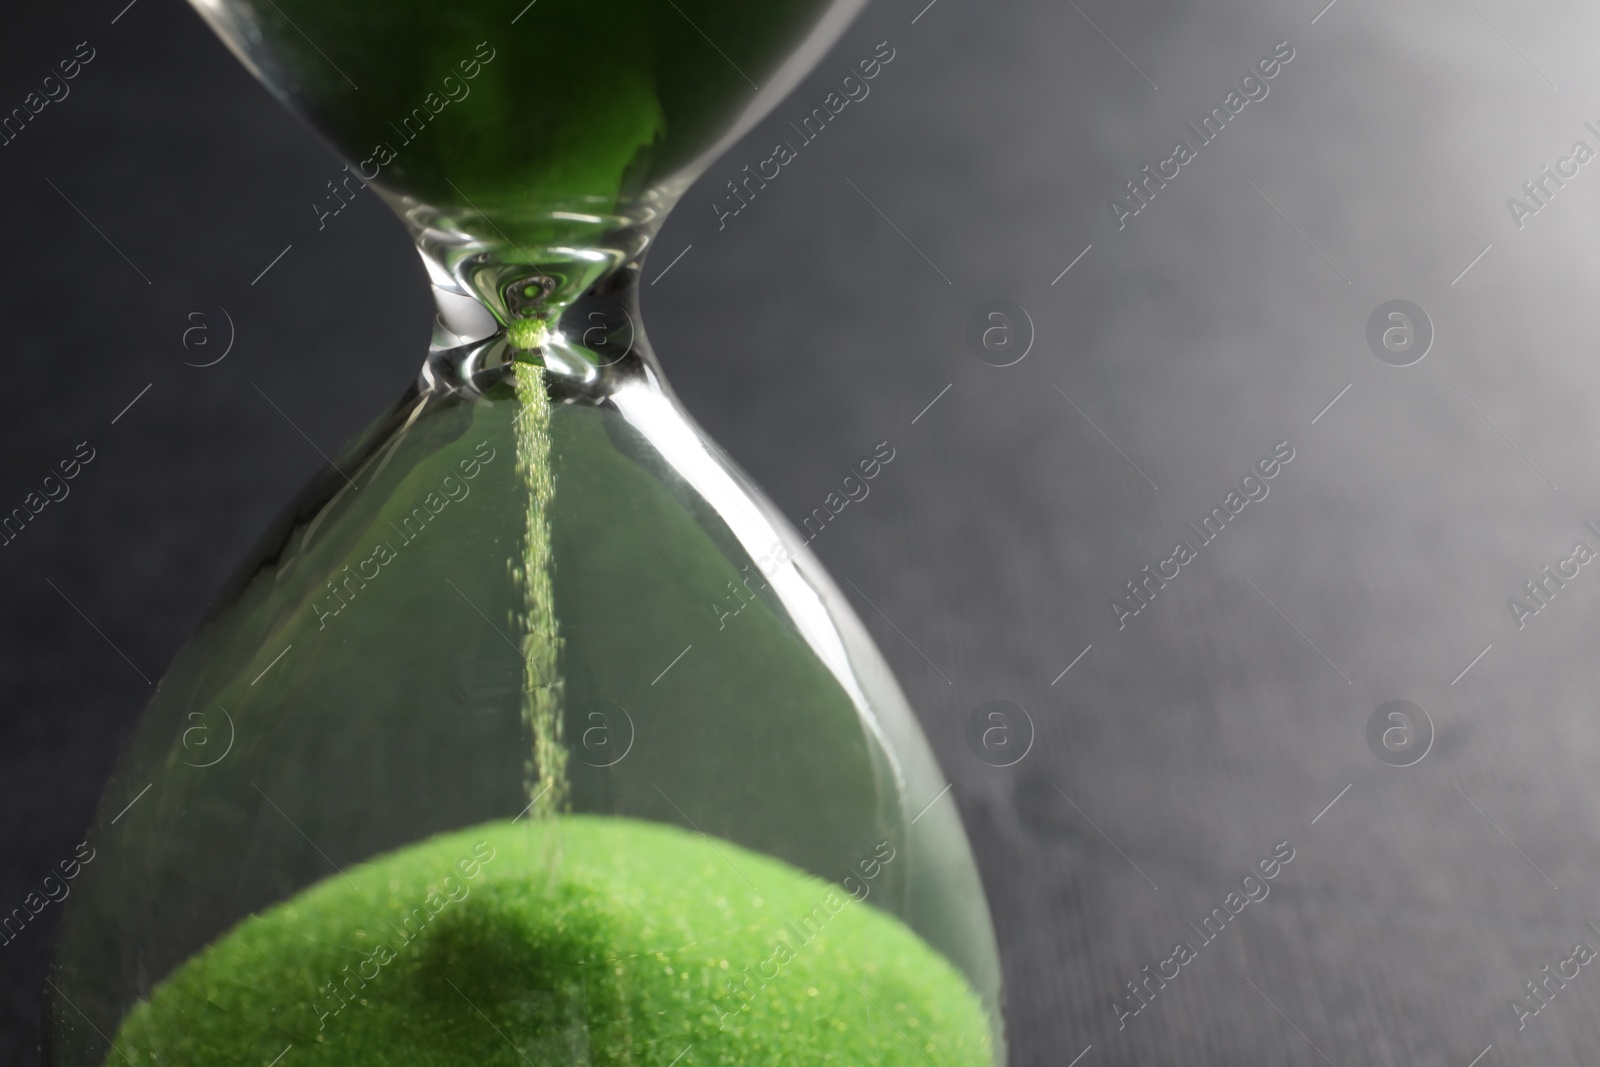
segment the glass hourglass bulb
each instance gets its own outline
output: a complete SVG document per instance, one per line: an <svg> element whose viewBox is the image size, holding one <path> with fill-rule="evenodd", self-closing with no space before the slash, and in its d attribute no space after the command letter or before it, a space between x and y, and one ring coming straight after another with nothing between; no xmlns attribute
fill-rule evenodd
<svg viewBox="0 0 1600 1067"><path fill-rule="evenodd" d="M860 5L801 0L752 7L711 0L528 4L289 0L203 3L200 10L263 81L332 138L413 230L441 308L433 344L415 386L288 510L162 680L100 806L51 977L51 1054L55 1064L666 1064L860 1062L967 1067L1004 1062L998 967L982 888L943 777L881 657L803 541L685 414L665 385L640 323L635 282L648 239L692 176L805 72Z"/></svg>

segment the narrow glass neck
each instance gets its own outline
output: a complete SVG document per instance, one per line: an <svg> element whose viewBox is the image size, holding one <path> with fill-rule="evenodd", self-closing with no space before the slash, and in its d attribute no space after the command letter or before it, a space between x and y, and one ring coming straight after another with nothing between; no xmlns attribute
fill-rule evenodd
<svg viewBox="0 0 1600 1067"><path fill-rule="evenodd" d="M600 274L583 289L572 294L569 281L548 286L551 275L535 275L528 264L515 284L545 292L544 301L527 300L525 314L502 323L478 297L435 283L434 294L438 309L434 339L423 375L424 386L484 393L502 379L512 363L530 363L542 367L553 396L599 403L628 382L644 377L660 383L660 372L643 330L638 303L639 257ZM509 274L512 265L500 265Z"/></svg>
<svg viewBox="0 0 1600 1067"><path fill-rule="evenodd" d="M385 196L409 229L435 288L443 322L460 327L451 331L459 340L477 340L502 327L516 345L527 350L540 347L569 309L589 295L626 290L632 283L620 277L636 268L678 192L662 192L632 203L626 214L595 215L564 211L542 211L508 229L476 211L442 210L405 196ZM465 305L463 300L478 304L488 318Z"/></svg>

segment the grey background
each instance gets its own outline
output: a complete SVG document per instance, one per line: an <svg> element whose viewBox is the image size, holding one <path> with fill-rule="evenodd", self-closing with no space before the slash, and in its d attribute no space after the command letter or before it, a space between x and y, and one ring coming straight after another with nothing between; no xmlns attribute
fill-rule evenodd
<svg viewBox="0 0 1600 1067"><path fill-rule="evenodd" d="M1594 640L1600 612L1600 568L1588 567L1520 632L1504 602L1600 520L1592 295L1600 278L1600 162L1586 167L1519 231L1504 203L1600 118L1591 58L1600 16L1577 4L1501 0L1189 5L876 0L809 80L693 188L661 234L647 278L690 249L644 296L651 338L685 404L797 523L884 439L897 458L813 543L885 649L942 760L983 869L1005 964L1015 1064L1425 1064L1589 1064L1600 1036L1600 979L1587 968L1519 1034L1509 1000L1599 923ZM341 162L254 83L185 6L170 0L96 2L6 13L0 40L0 107L9 109L85 38L98 56L0 157L6 230L0 508L10 509L84 439L98 457L0 558L0 909L10 909L73 847L141 702L220 584L299 484L333 451L397 396L420 362L431 314L421 269L397 223L368 195L318 230L312 205ZM718 231L711 198L883 39L897 50L880 77L739 216ZM1107 200L1285 38L1297 56L1200 156L1119 232ZM1282 440L1296 457L1218 538L1121 631L1106 602ZM1283 840L1297 850L1264 902L1253 904L1123 1031L1109 1004ZM0 950L0 1061L35 1063L39 995L59 907ZM996 298L1026 307L1037 335L1027 359L1003 370L978 361L964 341L972 309ZM1394 369L1366 350L1367 315L1395 297L1421 304L1437 332L1425 361ZM1015 767L988 767L966 747L968 715L990 698L1028 708L1038 739ZM1367 750L1367 718L1392 698L1426 708L1438 734L1426 760L1395 769ZM180 342L196 311L220 345L224 307L239 331L227 360Z"/></svg>

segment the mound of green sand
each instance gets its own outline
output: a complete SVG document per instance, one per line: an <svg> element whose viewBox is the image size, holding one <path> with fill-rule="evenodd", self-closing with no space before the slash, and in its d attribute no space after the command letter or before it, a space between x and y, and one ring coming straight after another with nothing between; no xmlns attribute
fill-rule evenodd
<svg viewBox="0 0 1600 1067"><path fill-rule="evenodd" d="M355 161L371 161L359 172L438 206L481 208L514 241L542 239L576 226L522 229L522 209L608 212L658 185L711 146L755 97L757 89L821 17L831 0L607 0L451 0L280 0L249 5L247 50L266 42L285 88L308 116Z"/></svg>
<svg viewBox="0 0 1600 1067"><path fill-rule="evenodd" d="M674 828L625 819L567 816L535 822L497 822L436 837L334 875L268 911L246 919L159 984L124 1020L105 1063L264 1066L283 1053L279 1067L407 1067L593 1065L794 1065L979 1067L990 1063L990 1038L983 1009L959 972L897 920L777 860Z"/></svg>

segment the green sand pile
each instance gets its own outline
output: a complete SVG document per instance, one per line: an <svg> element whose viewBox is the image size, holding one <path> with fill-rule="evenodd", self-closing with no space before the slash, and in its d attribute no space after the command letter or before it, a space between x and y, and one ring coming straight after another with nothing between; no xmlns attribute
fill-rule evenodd
<svg viewBox="0 0 1600 1067"><path fill-rule="evenodd" d="M367 183L416 200L403 211L437 260L466 256L472 287L503 322L526 317L511 292L522 275L504 276L495 266L529 265L554 291L533 300L538 310L557 312L611 268L643 251L644 231L692 180L697 164L752 106L786 58L811 35L835 0L279 0L194 0L239 53L253 56L255 69L351 160L348 172L328 182L311 205L321 226Z"/></svg>
<svg viewBox="0 0 1600 1067"><path fill-rule="evenodd" d="M833 0L604 0L279 0L249 6L248 26L268 44L283 85L311 119L355 161L371 159L385 184L439 206L477 206L516 241L539 239L539 230L522 230L522 209L610 212L664 181L711 146L754 98L778 64L803 40Z"/></svg>
<svg viewBox="0 0 1600 1067"><path fill-rule="evenodd" d="M779 861L674 828L629 820L568 816L539 822L495 823L440 836L346 871L239 925L164 981L126 1017L105 1063L264 1066L289 1049L280 1067L612 1064L695 1067L717 1064L979 1067L990 1062L990 1039L983 1010L958 971L897 920Z"/></svg>

